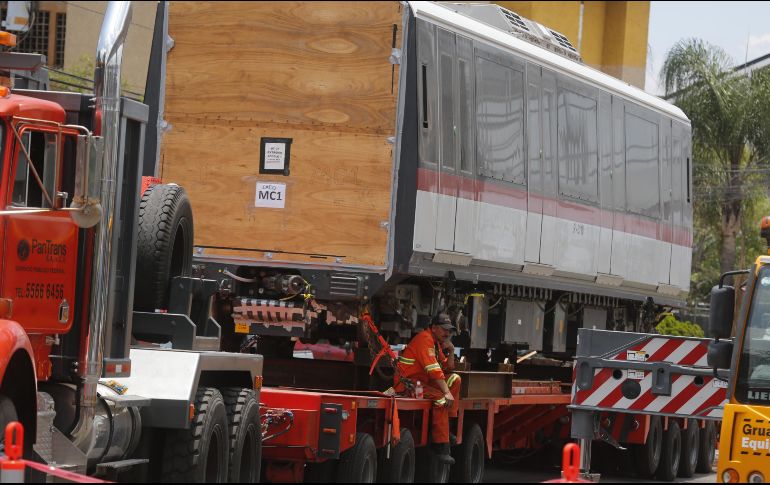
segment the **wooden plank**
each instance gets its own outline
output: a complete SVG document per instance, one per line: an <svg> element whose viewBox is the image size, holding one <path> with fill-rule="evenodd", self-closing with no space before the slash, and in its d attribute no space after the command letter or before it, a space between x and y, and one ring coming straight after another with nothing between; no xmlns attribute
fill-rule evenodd
<svg viewBox="0 0 770 485"><path fill-rule="evenodd" d="M178 117L203 115L223 119L244 119L266 122L335 126L337 131L356 129L386 134L392 133L397 75L388 61L392 46L394 25L398 27L400 43L401 15L398 2L172 2L169 17L169 30L175 44L168 57L166 108L167 119L173 123Z"/></svg>
<svg viewBox="0 0 770 485"><path fill-rule="evenodd" d="M183 185L190 195L195 219L195 245L203 248L203 254L236 259L326 263L383 267L386 261L388 232L383 225L390 217L394 154L387 138L394 135L399 71L388 62L396 30L396 47L400 47L402 12L399 2L171 2L168 33L176 42L168 57L164 118L173 126L161 141L161 179ZM289 176L259 174L260 142L262 138L292 138ZM284 209L255 208L256 182L286 183L286 201Z"/></svg>
<svg viewBox="0 0 770 485"><path fill-rule="evenodd" d="M239 256L261 259L265 255L253 253L273 252L278 259L286 259L281 253L305 254L301 261L319 260L309 255L325 255L342 258L343 263L361 265L384 265L387 233L380 224L388 219L390 205L392 148L382 136L306 131L250 128L235 126L177 124L165 135L161 179L184 186L189 193L194 213L196 246L240 248L252 250L238 253ZM262 136L294 138L291 150L291 176L258 174L260 141ZM254 208L257 181L287 183L285 209ZM170 159L187 163L167 163ZM218 252L206 250L207 255Z"/></svg>

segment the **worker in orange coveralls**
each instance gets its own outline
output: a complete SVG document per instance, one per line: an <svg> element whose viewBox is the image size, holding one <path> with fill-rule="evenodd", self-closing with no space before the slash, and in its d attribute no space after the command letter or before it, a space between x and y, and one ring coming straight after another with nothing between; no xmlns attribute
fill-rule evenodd
<svg viewBox="0 0 770 485"><path fill-rule="evenodd" d="M449 411L455 411L461 385L461 378L456 374L445 375L445 371L454 370L454 347L450 338L456 329L447 313L439 313L432 322L429 328L416 335L399 356L398 363L399 372L395 377L395 391L401 395L407 390L401 378L409 379L414 386L420 380L424 390L423 397L434 401L431 413L431 446L433 453L440 462L447 464L455 464L450 452Z"/></svg>

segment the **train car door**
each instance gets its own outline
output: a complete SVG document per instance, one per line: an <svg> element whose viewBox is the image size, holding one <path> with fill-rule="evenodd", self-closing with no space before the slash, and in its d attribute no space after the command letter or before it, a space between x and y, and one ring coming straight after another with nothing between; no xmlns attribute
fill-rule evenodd
<svg viewBox="0 0 770 485"><path fill-rule="evenodd" d="M475 113L474 99L473 48L472 41L439 28L438 33L439 124L440 132L439 171L439 193L436 223L436 249L461 253L471 253L476 235L476 214L474 169L475 149L474 123Z"/></svg>
<svg viewBox="0 0 770 485"><path fill-rule="evenodd" d="M549 265L553 265L556 231L556 180L554 166L556 121L555 104L556 79L552 72L530 64L527 68L527 91L528 183L527 218L525 256L525 261Z"/></svg>
<svg viewBox="0 0 770 485"><path fill-rule="evenodd" d="M672 121L661 116L661 166L661 204L662 210L659 233L659 238L664 248L661 254L659 283L670 284L673 232L673 224L674 212L673 207L674 201L672 184L673 178L672 142Z"/></svg>
<svg viewBox="0 0 770 485"><path fill-rule="evenodd" d="M455 251L455 227L457 212L457 201L460 178L458 173L457 160L457 131L455 105L456 77L455 69L456 49L455 35L448 31L438 28L438 44L439 132L439 191L436 224L436 237L435 246L436 250Z"/></svg>

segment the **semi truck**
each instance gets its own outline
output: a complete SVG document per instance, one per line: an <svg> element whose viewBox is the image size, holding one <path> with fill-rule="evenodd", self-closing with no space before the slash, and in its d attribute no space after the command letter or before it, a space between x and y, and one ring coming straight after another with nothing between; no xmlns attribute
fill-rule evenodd
<svg viewBox="0 0 770 485"><path fill-rule="evenodd" d="M131 18L131 2L113 2L108 6L98 43L93 94L85 94L8 88L13 77L37 71L44 63L39 55L8 52L16 38L3 32L0 68L5 73L0 102L3 209L0 213L2 237L0 341L0 425L19 420L25 431L25 457L68 470L113 479L147 481L221 481L259 478L261 432L258 420L262 357L205 350L218 349L219 325L206 315L213 282L181 275L164 283L168 293L162 307L172 311L160 314L133 311L150 303L137 290L150 275L142 270L135 274L135 261L147 233L163 232L170 223L164 216L169 213L192 219L184 192L179 186L157 185L142 193L141 165L148 107L120 95L120 79L123 44ZM150 319L155 331L174 329L174 349L164 349L141 339L141 321ZM180 250L171 248L156 257L159 265L173 265Z"/></svg>

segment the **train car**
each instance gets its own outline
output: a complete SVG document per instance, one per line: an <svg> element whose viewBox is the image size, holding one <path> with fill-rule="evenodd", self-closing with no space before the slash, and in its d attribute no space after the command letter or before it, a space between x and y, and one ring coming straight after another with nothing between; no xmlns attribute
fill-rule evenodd
<svg viewBox="0 0 770 485"><path fill-rule="evenodd" d="M458 346L476 350L483 362L488 348L526 348L559 357L574 351L578 327L641 330L663 306L680 306L689 289L692 237L691 126L679 108L584 64L565 36L499 6L424 2L322 3L256 3L241 7L219 2L170 2L162 35L156 35L154 54L162 57L161 71L148 74L161 84L148 86L148 98L157 97L159 121L158 154L145 162L145 173L186 186L195 212L195 266L199 272L219 281L218 320L239 333L275 337L354 339L361 308L369 306L382 332L404 342L439 310L449 311L460 331ZM200 36L203 26L218 36Z"/></svg>

